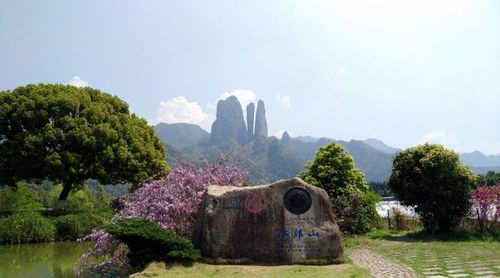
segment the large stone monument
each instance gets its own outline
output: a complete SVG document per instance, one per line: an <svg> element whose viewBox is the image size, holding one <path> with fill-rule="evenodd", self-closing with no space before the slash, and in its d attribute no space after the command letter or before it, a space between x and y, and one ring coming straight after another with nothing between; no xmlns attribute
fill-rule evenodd
<svg viewBox="0 0 500 278"><path fill-rule="evenodd" d="M297 177L291 180L279 181L271 184L251 187L210 186L205 196L195 229L194 240L204 256L215 260L275 264L331 263L341 256L342 250L340 242L341 234L332 214L331 205L327 194L324 190L306 183Z"/></svg>

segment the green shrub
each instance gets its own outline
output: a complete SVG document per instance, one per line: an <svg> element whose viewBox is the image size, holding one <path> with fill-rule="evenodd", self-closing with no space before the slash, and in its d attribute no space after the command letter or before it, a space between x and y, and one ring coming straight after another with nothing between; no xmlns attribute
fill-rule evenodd
<svg viewBox="0 0 500 278"><path fill-rule="evenodd" d="M393 161L392 172L388 182L389 186L403 205L413 206L421 218L426 231L433 232L445 232L457 227L461 220L470 212L471 204L471 191L475 185L475 175L466 165L461 162L457 153L440 145L432 144L424 144L398 152Z"/></svg>
<svg viewBox="0 0 500 278"><path fill-rule="evenodd" d="M309 183L324 189L328 194L331 200L333 212L337 218L338 225L341 231L348 234L358 234L365 233L374 228L381 226L381 220L375 208L376 202L381 198L370 189L362 173L355 165L353 159L345 149L340 145L334 142L320 148L316 154L315 159L307 164L303 172L299 174L300 178Z"/></svg>
<svg viewBox="0 0 500 278"><path fill-rule="evenodd" d="M38 197L36 192L23 183L18 183L16 187L11 187L0 190L0 211L9 212L28 210L41 210L43 206L41 201Z"/></svg>
<svg viewBox="0 0 500 278"><path fill-rule="evenodd" d="M123 242L129 247L130 251L128 255L129 263L134 267L143 267L152 260L167 261L171 260L194 261L200 259L200 251L195 248L191 241L172 232L165 230L158 225L147 220L131 219L121 219L114 223L106 226L104 230L119 240Z"/></svg>
<svg viewBox="0 0 500 278"><path fill-rule="evenodd" d="M96 192L92 192L88 186L84 186L83 188L75 190L70 194L67 200L65 207L65 212L73 212L104 211L111 211L110 205L111 201L109 195L104 190L104 186L99 186ZM60 184L55 186L51 194L52 195L51 206L52 208L56 208L58 202L59 196L63 188L64 187Z"/></svg>
<svg viewBox="0 0 500 278"><path fill-rule="evenodd" d="M337 223L342 232L348 234L364 234L376 228L380 228L383 224L382 220L375 209L376 197L371 193L359 194L361 193L354 193L352 194L343 194L333 198L332 199L333 214L337 217Z"/></svg>
<svg viewBox="0 0 500 278"><path fill-rule="evenodd" d="M35 212L25 211L27 212L17 212L6 218L0 221L0 242L5 243L17 243L40 242L53 241L55 237L56 231L55 225L48 219Z"/></svg>
<svg viewBox="0 0 500 278"><path fill-rule="evenodd" d="M399 231L406 231L413 230L419 228L421 228L421 223L419 219L417 218L413 218L410 216L404 213L401 209L397 208L393 208L389 214L390 214L390 218L386 219L388 220L388 228L392 230Z"/></svg>
<svg viewBox="0 0 500 278"><path fill-rule="evenodd" d="M75 240L79 238L82 238L87 235L90 234L93 229L97 229L102 227L106 222L110 220L111 215L107 214L87 213L80 214L71 214L60 216L54 219L54 222L56 226L58 240Z"/></svg>

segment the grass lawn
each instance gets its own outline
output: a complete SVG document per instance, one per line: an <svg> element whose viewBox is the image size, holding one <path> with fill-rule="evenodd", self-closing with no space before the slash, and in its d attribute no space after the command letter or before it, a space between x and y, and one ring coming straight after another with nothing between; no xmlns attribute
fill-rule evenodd
<svg viewBox="0 0 500 278"><path fill-rule="evenodd" d="M302 266L298 265L290 266L266 266L244 265L212 265L200 263L196 263L192 266L174 265L170 265L166 267L164 263L153 263L143 272L130 277L222 277L257 277L261 278L282 277L336 277L340 278L357 277L369 277L368 272L352 264L333 265L323 266Z"/></svg>
<svg viewBox="0 0 500 278"><path fill-rule="evenodd" d="M344 238L344 247L347 254L350 248L367 248L397 262L410 267L421 276L468 277L478 277L483 276L500 277L500 241L498 236L479 236L468 234L446 234L438 236L431 236L421 233L408 233L392 234L386 231L376 231L365 236L360 236ZM325 266L304 266L300 265L280 266L234 265L213 265L197 263L191 266L185 266L177 264L167 266L163 263L153 263L143 272L131 277L257 277L261 278L276 277L369 277L368 271L350 263Z"/></svg>
<svg viewBox="0 0 500 278"><path fill-rule="evenodd" d="M500 241L496 238L483 238L465 237L462 235L447 235L435 237L427 236L420 233L410 233L392 237L384 235L376 235L384 239L372 239L365 237L348 238L346 245L351 246L356 246L370 249L402 264L409 266L419 274L423 276L441 275L451 277L458 275L457 277L464 277L489 275L493 276L500 277Z"/></svg>
<svg viewBox="0 0 500 278"><path fill-rule="evenodd" d="M500 276L500 243L486 242L410 242L393 245L382 245L374 249L378 252L401 263L408 265L418 273L425 275L445 275L459 273L467 274L476 276L481 275L489 275Z"/></svg>

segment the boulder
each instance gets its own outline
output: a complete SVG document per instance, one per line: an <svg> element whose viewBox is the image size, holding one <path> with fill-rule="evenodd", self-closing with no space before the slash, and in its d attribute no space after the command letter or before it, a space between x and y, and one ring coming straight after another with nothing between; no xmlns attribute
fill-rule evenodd
<svg viewBox="0 0 500 278"><path fill-rule="evenodd" d="M210 186L205 194L193 236L193 240L206 258L223 262L247 262L271 264L322 264L335 262L342 255L341 234L333 216L330 202L327 194L324 190L306 183L298 178L289 180L279 181L271 184L251 187Z"/></svg>

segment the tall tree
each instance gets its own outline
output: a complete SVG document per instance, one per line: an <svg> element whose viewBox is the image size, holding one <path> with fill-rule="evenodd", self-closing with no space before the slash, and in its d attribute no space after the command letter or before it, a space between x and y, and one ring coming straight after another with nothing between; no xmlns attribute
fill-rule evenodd
<svg viewBox="0 0 500 278"><path fill-rule="evenodd" d="M21 180L36 180L49 179L63 184L63 189L59 197L58 208L63 209L71 189L80 186L89 178L98 179L102 184L119 183L138 183L152 176L167 170L168 166L164 160L166 151L162 142L156 135L154 130L145 120L130 113L127 103L117 97L89 87L82 88L66 85L39 84L19 87L11 91L0 92L0 184L14 186Z"/></svg>
<svg viewBox="0 0 500 278"><path fill-rule="evenodd" d="M353 234L364 233L378 226L380 219L375 208L375 204L379 197L369 187L362 172L355 165L353 159L345 149L337 143L334 142L327 145L323 146L317 151L315 159L307 164L303 172L298 175L305 181L324 189L328 194L331 200L333 212L336 216L338 221L339 227L344 233Z"/></svg>
<svg viewBox="0 0 500 278"><path fill-rule="evenodd" d="M389 186L404 205L414 206L416 211L422 218L426 231L446 231L456 226L461 218L465 216L470 210L471 200L471 191L475 184L475 174L466 166L460 162L458 154L439 145L433 144L425 144L398 152L393 162L393 167L389 182Z"/></svg>

